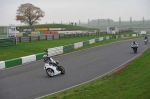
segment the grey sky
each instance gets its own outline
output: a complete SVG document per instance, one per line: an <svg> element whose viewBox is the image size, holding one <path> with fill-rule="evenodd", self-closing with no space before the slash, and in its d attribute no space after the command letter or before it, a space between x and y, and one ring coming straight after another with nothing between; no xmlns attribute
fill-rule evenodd
<svg viewBox="0 0 150 99"><path fill-rule="evenodd" d="M135 20L142 20L143 15L145 19L150 19L150 0L0 0L0 25L19 24L21 23L16 21L15 22L16 11L18 7L22 4L26 3L30 3L36 6L41 8L45 13L45 17L40 21L40 23L45 24L46 22L48 23L52 23L53 21L57 23L62 22L60 21L66 22L70 22L68 21L74 22L78 22L79 20L82 22L87 22L88 19L105 19L109 18L115 20L113 21L118 21L120 16L122 21L127 21L132 15L132 19Z"/></svg>

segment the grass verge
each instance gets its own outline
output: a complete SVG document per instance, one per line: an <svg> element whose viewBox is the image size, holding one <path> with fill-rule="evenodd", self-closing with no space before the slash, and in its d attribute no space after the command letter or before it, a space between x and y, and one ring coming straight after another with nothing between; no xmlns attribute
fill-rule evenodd
<svg viewBox="0 0 150 99"><path fill-rule="evenodd" d="M54 40L50 40L36 41L28 43L18 43L17 45L13 46L1 47L0 50L0 61L6 60L10 59L15 58L26 56L39 53L44 52L49 48L51 48L65 45L72 44L77 42L89 40L95 38L97 38L102 37L107 35L100 35L98 36L86 36L74 38L69 38ZM76 49L79 50L90 47L97 46L101 44L106 44L108 43L117 41L121 40L130 39L128 38L122 38L124 39L117 38L119 39L114 39L106 40L95 43L91 45L86 46L80 49Z"/></svg>
<svg viewBox="0 0 150 99"><path fill-rule="evenodd" d="M150 81L150 55L150 48L145 52L144 51L143 55L134 60L126 66L123 71L116 71L113 73L96 80L93 81L89 83L73 88L66 91L60 92L60 93L45 97L41 99L150 99L150 85L149 87Z"/></svg>
<svg viewBox="0 0 150 99"><path fill-rule="evenodd" d="M76 42L88 40L95 38L101 37L99 36L82 36L84 37L68 38L54 40L50 40L36 41L27 43L23 42L25 43L19 43L16 45L12 46L0 47L0 61L9 59L16 58L29 55L35 54L39 53L44 52L49 48L51 48L65 45L72 44ZM105 36L104 34L103 36Z"/></svg>
<svg viewBox="0 0 150 99"><path fill-rule="evenodd" d="M23 29L33 29L34 30L36 28L65 28L67 30L97 30L99 29L89 28L88 28L80 26L69 25L61 24L45 24L41 25L42 24L38 25L26 26L19 26L19 31L23 31Z"/></svg>

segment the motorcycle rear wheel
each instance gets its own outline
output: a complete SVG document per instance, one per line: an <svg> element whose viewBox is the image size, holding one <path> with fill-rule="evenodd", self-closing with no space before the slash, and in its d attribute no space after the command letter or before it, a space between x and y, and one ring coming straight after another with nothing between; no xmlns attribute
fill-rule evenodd
<svg viewBox="0 0 150 99"><path fill-rule="evenodd" d="M134 53L137 53L137 49L134 49Z"/></svg>

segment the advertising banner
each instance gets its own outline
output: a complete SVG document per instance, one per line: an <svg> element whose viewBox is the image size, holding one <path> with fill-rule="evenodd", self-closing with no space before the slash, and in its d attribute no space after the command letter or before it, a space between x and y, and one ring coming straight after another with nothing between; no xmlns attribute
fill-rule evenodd
<svg viewBox="0 0 150 99"><path fill-rule="evenodd" d="M50 31L45 31L42 33L46 34L50 34Z"/></svg>
<svg viewBox="0 0 150 99"><path fill-rule="evenodd" d="M47 28L35 28L35 31L47 31L49 29Z"/></svg>
<svg viewBox="0 0 150 99"><path fill-rule="evenodd" d="M66 30L66 28L49 28L49 30Z"/></svg>
<svg viewBox="0 0 150 99"><path fill-rule="evenodd" d="M24 32L29 31L30 31L31 33L32 29L23 29Z"/></svg>

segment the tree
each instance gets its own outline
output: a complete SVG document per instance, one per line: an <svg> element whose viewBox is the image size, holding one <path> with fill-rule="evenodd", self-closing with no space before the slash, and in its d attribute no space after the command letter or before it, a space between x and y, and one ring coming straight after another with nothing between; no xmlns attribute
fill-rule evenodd
<svg viewBox="0 0 150 99"><path fill-rule="evenodd" d="M19 6L16 14L16 20L22 22L20 23L24 23L30 25L37 24L39 20L40 22L41 19L39 18L44 17L45 13L45 12L40 9L40 8L33 5L34 4L27 3L25 4L23 4Z"/></svg>

